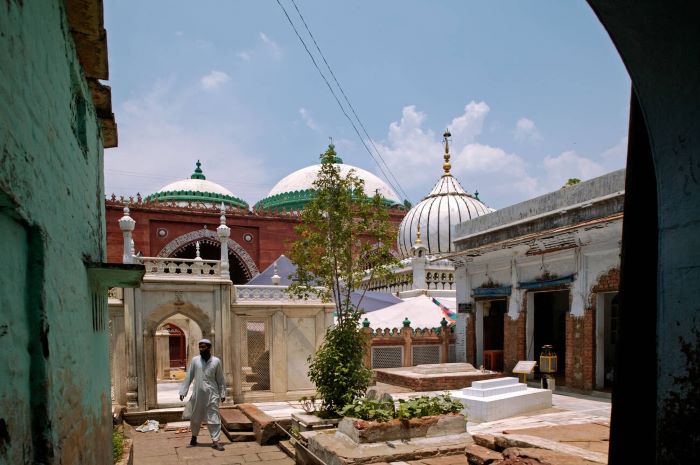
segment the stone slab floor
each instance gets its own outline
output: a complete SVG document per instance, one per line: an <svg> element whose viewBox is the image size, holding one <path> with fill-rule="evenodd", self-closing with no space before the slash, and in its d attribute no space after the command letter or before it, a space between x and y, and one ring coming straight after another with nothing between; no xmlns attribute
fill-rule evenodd
<svg viewBox="0 0 700 465"><path fill-rule="evenodd" d="M261 446L255 442L240 442L230 443L222 433L222 443L225 447L225 451L217 451L211 448L211 440L206 427L203 427L198 437L199 446L189 448L190 433L163 432L162 428L159 432L133 433L133 465L225 465L240 464L263 465L293 465L294 461L284 453L276 446Z"/></svg>

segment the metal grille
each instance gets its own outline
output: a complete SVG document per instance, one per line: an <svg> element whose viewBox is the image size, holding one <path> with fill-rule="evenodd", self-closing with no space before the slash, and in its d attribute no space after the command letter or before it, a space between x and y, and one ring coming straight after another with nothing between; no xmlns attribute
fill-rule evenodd
<svg viewBox="0 0 700 465"><path fill-rule="evenodd" d="M270 354L266 336L267 328L265 322L259 321L244 321L242 328L242 338L244 342L244 354L242 368L243 389L250 391L265 391L270 389Z"/></svg>
<svg viewBox="0 0 700 465"><path fill-rule="evenodd" d="M403 366L403 347L399 346L391 346L385 347L381 346L379 347L372 347L372 368L391 368Z"/></svg>
<svg viewBox="0 0 700 465"><path fill-rule="evenodd" d="M454 344L450 344L448 350L448 363L452 363L456 362L456 345Z"/></svg>
<svg viewBox="0 0 700 465"><path fill-rule="evenodd" d="M418 345L413 347L413 365L431 364L435 364L440 363L440 345Z"/></svg>

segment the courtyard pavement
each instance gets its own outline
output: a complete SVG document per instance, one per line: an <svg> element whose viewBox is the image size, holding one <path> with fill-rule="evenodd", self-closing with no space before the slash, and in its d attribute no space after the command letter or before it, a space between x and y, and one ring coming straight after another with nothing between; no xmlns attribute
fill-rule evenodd
<svg viewBox="0 0 700 465"><path fill-rule="evenodd" d="M261 446L254 442L242 442L230 443L222 433L222 440L226 450L221 452L210 448L211 440L204 426L198 436L200 445L196 447L188 447L190 432L164 431L144 433L133 432L134 446L133 453L135 465L219 465L256 463L253 465L291 465L295 462L276 446ZM468 422L467 429L470 433L497 434L509 430L545 428L554 426L591 424L609 427L611 405L609 400L585 395L566 395L554 393L552 397L552 408L521 416L490 422L480 423ZM294 412L304 412L298 402L268 402L254 404L275 419L289 418ZM415 465L448 465L467 462L461 458L445 458L433 463L424 463ZM392 396L396 399L441 392L392 392ZM607 456L606 444L599 444L593 448L599 451ZM166 389L176 394L177 384L172 383L176 390Z"/></svg>

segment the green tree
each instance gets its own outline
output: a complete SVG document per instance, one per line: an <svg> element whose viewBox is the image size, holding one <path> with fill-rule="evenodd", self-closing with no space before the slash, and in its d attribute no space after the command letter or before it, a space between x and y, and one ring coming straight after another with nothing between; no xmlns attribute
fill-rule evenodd
<svg viewBox="0 0 700 465"><path fill-rule="evenodd" d="M578 178L569 178L565 184L561 187L563 188L575 185L580 183L582 181Z"/></svg>
<svg viewBox="0 0 700 465"><path fill-rule="evenodd" d="M389 267L396 262L390 248L395 236L387 211L378 192L369 198L364 192L364 181L351 171L343 177L338 164L333 144L321 156L321 168L314 183L315 197L302 210L300 223L296 230L298 238L291 246L290 257L297 267L287 292L298 298L307 299L313 295L326 302L335 302L336 325L328 331L322 345L310 360L309 378L315 383L325 411L330 414L335 414L356 397L363 394L370 380L371 371L363 366L363 357L367 345L359 327L362 301L356 306L351 303L351 294L360 287L364 277L377 278L387 276L390 272Z"/></svg>

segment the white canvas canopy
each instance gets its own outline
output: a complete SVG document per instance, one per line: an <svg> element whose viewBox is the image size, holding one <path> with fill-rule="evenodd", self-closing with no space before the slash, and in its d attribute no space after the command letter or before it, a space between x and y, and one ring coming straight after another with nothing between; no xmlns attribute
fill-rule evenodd
<svg viewBox="0 0 700 465"><path fill-rule="evenodd" d="M401 328L405 317L410 320L412 328L434 328L439 327L442 318L446 316L442 309L434 302L432 298L424 295L421 295L417 297L406 299L403 302L369 313L363 315L363 319L367 318L370 322L371 329L397 328ZM451 310L455 307L455 298L439 298L438 301L445 307Z"/></svg>

